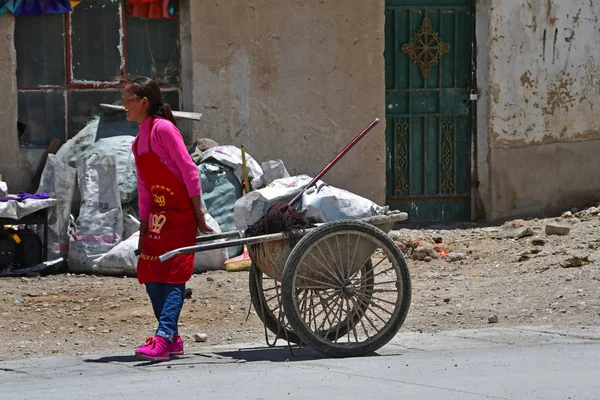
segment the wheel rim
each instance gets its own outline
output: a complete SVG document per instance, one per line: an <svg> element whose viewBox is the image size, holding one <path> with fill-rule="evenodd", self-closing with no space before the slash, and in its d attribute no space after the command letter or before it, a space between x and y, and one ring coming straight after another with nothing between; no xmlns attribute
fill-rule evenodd
<svg viewBox="0 0 600 400"><path fill-rule="evenodd" d="M348 230L328 234L311 244L300 260L292 278L292 286L294 290L293 303L296 313L304 327L312 332L314 338L330 347L343 348L365 346L375 341L388 330L401 312L404 287L401 270L393 251L384 243L372 235L358 231Z"/></svg>

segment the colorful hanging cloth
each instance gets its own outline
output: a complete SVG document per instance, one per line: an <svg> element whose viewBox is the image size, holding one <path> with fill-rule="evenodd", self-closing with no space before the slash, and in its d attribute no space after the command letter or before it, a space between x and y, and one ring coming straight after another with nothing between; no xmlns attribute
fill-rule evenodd
<svg viewBox="0 0 600 400"><path fill-rule="evenodd" d="M21 0L16 8L13 12L14 16L28 15L33 16L46 13L55 14L61 14L69 12L72 10L71 4L69 0Z"/></svg>
<svg viewBox="0 0 600 400"><path fill-rule="evenodd" d="M174 0L127 0L127 11L131 16L155 19L172 19L174 12Z"/></svg>
<svg viewBox="0 0 600 400"><path fill-rule="evenodd" d="M0 17L6 13L8 11L9 11L14 14L15 11L17 7L22 0L0 0Z"/></svg>
<svg viewBox="0 0 600 400"><path fill-rule="evenodd" d="M71 6L73 8L80 4L83 1L81 0L70 0Z"/></svg>

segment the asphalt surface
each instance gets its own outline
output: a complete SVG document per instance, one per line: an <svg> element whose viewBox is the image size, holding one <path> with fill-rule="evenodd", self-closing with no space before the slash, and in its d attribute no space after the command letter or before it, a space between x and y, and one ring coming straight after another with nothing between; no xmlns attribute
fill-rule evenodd
<svg viewBox="0 0 600 400"><path fill-rule="evenodd" d="M358 358L334 359L323 357L310 348L292 348L293 355L286 346L271 348L253 344L232 345L227 348L207 348L205 352L187 355L164 363L149 363L125 354L107 354L0 362L0 400L45 399L250 399L441 399L445 400L498 399L600 399L600 327L571 328L549 327L522 327L454 331L435 334L401 333L373 356Z"/></svg>

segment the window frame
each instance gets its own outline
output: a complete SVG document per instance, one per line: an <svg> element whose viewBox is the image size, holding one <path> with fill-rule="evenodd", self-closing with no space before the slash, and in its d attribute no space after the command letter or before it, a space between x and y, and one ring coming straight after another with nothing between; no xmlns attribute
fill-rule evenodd
<svg viewBox="0 0 600 400"><path fill-rule="evenodd" d="M72 36L71 25L72 12L62 14L64 24L63 41L64 51L65 85L17 86L17 94L23 92L56 92L63 93L65 104L65 141L73 137L74 133L71 128L72 110L71 96L73 92L82 91L104 91L112 89L120 90L126 85L126 81L130 78L128 70L127 27L127 14L123 1L119 1L119 20L120 38L121 74L118 80L102 82L79 80L73 78ZM178 91L178 100L179 104L175 105L176 109L180 108L182 103L182 63L181 40L181 23L178 6L176 6L177 27L178 63L178 84L170 84L159 83L162 92ZM20 143L20 146L26 148L46 148L47 145Z"/></svg>

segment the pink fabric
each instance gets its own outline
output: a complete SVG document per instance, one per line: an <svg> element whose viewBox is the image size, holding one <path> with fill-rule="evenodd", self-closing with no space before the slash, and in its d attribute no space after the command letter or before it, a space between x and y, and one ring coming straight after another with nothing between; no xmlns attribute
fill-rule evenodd
<svg viewBox="0 0 600 400"><path fill-rule="evenodd" d="M152 131L152 137L151 142L152 150L156 156L163 160L169 171L185 184L189 197L199 196L201 192L201 185L197 168L189 154L179 130L169 121L163 119L156 119ZM151 202L151 198L150 191L142 180L138 170L137 169L138 191L138 200L140 220L147 220L149 213ZM148 144L148 136L152 118L147 118L140 126L139 132L133 144L134 150L137 142L138 154L143 154L149 151ZM139 155L134 152L134 156Z"/></svg>

